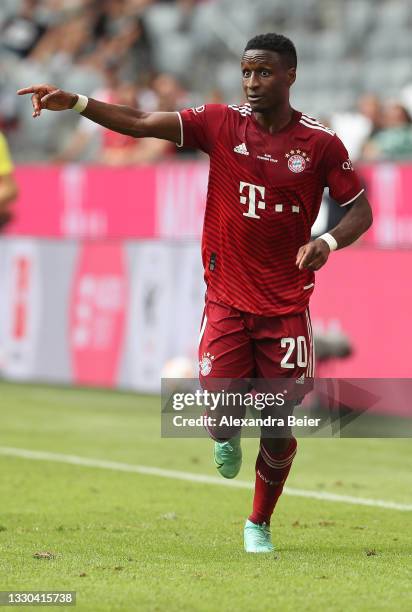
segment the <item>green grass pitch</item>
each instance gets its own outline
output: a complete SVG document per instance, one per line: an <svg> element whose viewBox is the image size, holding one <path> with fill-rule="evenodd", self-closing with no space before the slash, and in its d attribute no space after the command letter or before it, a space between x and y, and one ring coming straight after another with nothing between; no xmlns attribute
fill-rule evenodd
<svg viewBox="0 0 412 612"><path fill-rule="evenodd" d="M412 609L412 512L287 496L281 497L272 526L276 556L247 556L242 549L242 526L250 510L252 492L248 490L47 461L37 461L0 454L0 590L77 590L77 605L74 611L220 611L319 610L335 611ZM160 402L158 398L103 391L22 386L2 383L0 389L1 448L14 447L213 475L210 440L166 440L160 438ZM412 504L411 440L304 440L300 441L298 454L288 483L289 487ZM257 440L244 440L245 461L239 478L252 481ZM35 552L52 552L52 559L34 558Z"/></svg>

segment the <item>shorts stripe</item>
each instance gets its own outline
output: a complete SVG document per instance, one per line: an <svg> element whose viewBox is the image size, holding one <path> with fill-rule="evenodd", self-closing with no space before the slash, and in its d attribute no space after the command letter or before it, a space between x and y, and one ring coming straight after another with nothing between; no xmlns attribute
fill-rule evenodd
<svg viewBox="0 0 412 612"><path fill-rule="evenodd" d="M313 337L313 330L310 315L309 313L309 319L310 327L312 338L312 377L315 377L316 357L315 347L315 343Z"/></svg>
<svg viewBox="0 0 412 612"><path fill-rule="evenodd" d="M311 322L309 312L307 309L306 311L307 327L308 331L309 345L309 353L308 366L306 371L306 375L311 378L314 377L315 367L315 356L314 349L313 334Z"/></svg>
<svg viewBox="0 0 412 612"><path fill-rule="evenodd" d="M313 350L313 339L311 323L309 313L308 311L308 323L310 335L310 339L311 357L311 370L310 375L312 378L314 371Z"/></svg>
<svg viewBox="0 0 412 612"><path fill-rule="evenodd" d="M199 337L199 345L200 345L202 338L204 334L207 322L207 316L205 311Z"/></svg>

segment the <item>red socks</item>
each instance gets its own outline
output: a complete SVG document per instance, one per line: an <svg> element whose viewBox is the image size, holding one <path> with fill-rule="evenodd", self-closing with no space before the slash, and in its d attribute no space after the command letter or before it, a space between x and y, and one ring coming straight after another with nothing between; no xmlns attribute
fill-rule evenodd
<svg viewBox="0 0 412 612"><path fill-rule="evenodd" d="M264 445L264 440L261 440L260 448L255 467L256 473L255 490L253 504L253 511L249 518L249 520L257 524L267 523L269 526L271 517L277 502L283 490L284 484L288 476L294 458L297 450L297 442L295 438L292 438L286 451L282 453L273 455L269 454Z"/></svg>

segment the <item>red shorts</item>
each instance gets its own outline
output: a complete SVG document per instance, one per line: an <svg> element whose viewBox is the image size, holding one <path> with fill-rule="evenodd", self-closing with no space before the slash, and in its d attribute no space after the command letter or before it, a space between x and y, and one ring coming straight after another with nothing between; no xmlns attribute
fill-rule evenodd
<svg viewBox="0 0 412 612"><path fill-rule="evenodd" d="M212 378L264 378L269 379L286 378L314 378L314 361L313 338L309 310L295 315L281 316L266 316L247 313L213 300L209 294L206 303L200 332L199 351L199 377L202 385Z"/></svg>

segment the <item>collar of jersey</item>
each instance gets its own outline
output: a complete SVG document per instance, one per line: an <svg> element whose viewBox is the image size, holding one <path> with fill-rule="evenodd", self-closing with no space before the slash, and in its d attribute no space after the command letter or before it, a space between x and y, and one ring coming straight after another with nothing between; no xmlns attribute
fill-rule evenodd
<svg viewBox="0 0 412 612"><path fill-rule="evenodd" d="M287 132L294 128L298 123L302 117L302 113L293 109L293 113L289 123L285 125L282 129L276 132L272 133L262 127L256 119L253 112L252 112L251 116L252 120L257 127L263 132L267 135L274 136Z"/></svg>

